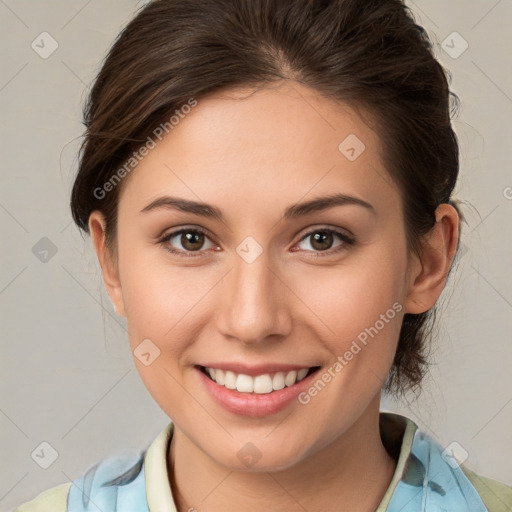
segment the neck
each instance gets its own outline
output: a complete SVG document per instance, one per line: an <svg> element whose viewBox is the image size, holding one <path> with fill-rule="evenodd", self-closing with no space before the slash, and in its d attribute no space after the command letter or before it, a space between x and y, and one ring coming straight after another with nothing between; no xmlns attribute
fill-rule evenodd
<svg viewBox="0 0 512 512"><path fill-rule="evenodd" d="M373 512L379 505L392 479L396 466L396 461L390 457L382 443L379 427L379 415L380 395L378 395L351 427L330 444L306 459L285 470L259 473L234 471L218 464L195 446L176 426L168 455L170 472L170 482L177 510L181 512L192 510L214 512L226 511L226 503L230 504L229 508L241 512L260 510L268 512L287 510L318 512L334 511Z"/></svg>

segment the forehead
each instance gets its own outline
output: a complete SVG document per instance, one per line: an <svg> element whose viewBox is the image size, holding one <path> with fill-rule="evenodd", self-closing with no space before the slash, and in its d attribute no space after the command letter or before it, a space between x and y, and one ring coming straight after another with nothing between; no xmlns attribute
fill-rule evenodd
<svg viewBox="0 0 512 512"><path fill-rule="evenodd" d="M358 111L343 103L327 99L315 91L295 83L285 82L271 87L231 89L197 101L197 105L183 113L168 134L145 156L132 173L126 185L125 199L142 207L150 200L163 193L179 194L193 200L209 198L209 202L246 199L246 208L254 210L272 208L277 204L297 202L301 197L337 192L362 196L377 203L396 202L398 193L382 163L380 137L369 124L370 116L361 117ZM389 193L383 195L384 186Z"/></svg>

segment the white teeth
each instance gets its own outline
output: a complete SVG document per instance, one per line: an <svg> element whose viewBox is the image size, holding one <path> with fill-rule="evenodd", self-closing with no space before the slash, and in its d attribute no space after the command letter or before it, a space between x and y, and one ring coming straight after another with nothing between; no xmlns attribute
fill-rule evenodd
<svg viewBox="0 0 512 512"><path fill-rule="evenodd" d="M253 389L254 393L263 394L272 392L273 388L273 382L271 377L267 374L261 375L254 378L254 387Z"/></svg>
<svg viewBox="0 0 512 512"><path fill-rule="evenodd" d="M225 384L225 375L223 371L216 369L215 372L215 379L218 384L223 385Z"/></svg>
<svg viewBox="0 0 512 512"><path fill-rule="evenodd" d="M284 372L279 372L274 375L272 386L273 385L273 390L279 390L284 388L285 386L285 376Z"/></svg>
<svg viewBox="0 0 512 512"><path fill-rule="evenodd" d="M285 384L287 387L291 386L296 382L297 372L295 371L291 371L287 373L285 379Z"/></svg>
<svg viewBox="0 0 512 512"><path fill-rule="evenodd" d="M297 381L301 381L305 377L308 372L308 370L307 368L303 368L297 372Z"/></svg>
<svg viewBox="0 0 512 512"><path fill-rule="evenodd" d="M206 368L207 372L210 376L217 384L225 386L226 388L246 393L266 394L291 386L305 378L310 368L303 368L297 371L293 370L289 372L276 372L273 377L269 374L265 374L254 377L244 374L236 374L231 371L225 371L220 369Z"/></svg>
<svg viewBox="0 0 512 512"><path fill-rule="evenodd" d="M247 375L243 374L238 374L236 381L236 387L237 391L242 392L246 392L251 393L253 392L254 384L253 378ZM219 380L215 381L220 384ZM217 369L217 375L219 372ZM222 371L219 373L223 373Z"/></svg>
<svg viewBox="0 0 512 512"><path fill-rule="evenodd" d="M237 380L235 373L231 371L226 371L225 374L225 379L224 386L229 389L233 389L232 390L236 389L236 378Z"/></svg>

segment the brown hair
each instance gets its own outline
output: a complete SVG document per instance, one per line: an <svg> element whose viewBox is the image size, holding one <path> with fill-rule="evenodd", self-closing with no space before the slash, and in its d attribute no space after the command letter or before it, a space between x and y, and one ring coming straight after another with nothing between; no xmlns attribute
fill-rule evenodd
<svg viewBox="0 0 512 512"><path fill-rule="evenodd" d="M398 0L209 0L154 0L145 5L119 35L107 56L93 86L84 111L85 137L80 152L79 170L72 190L71 209L76 224L87 232L90 212L99 209L106 217L107 245L115 251L117 205L122 183L107 194L97 193L161 123L167 123L171 114L194 98L199 99L224 89L239 86L262 86L278 80L293 80L318 91L329 98L363 108L371 114L385 149L384 162L389 173L400 189L409 250L419 253L422 239L435 224L435 208L442 203L458 204L450 200L458 175L458 145L450 121L450 98L458 106L457 97L450 92L445 72L433 55L431 44L424 29L416 24L408 8ZM436 316L433 308L423 314L405 314L394 361L384 389L397 395L419 387L428 366L426 354L431 330L426 324Z"/></svg>

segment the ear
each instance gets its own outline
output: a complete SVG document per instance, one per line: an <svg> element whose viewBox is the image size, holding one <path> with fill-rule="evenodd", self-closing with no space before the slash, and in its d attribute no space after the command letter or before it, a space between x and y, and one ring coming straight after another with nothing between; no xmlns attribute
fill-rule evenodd
<svg viewBox="0 0 512 512"><path fill-rule="evenodd" d="M122 316L125 316L124 302L122 294L122 290L116 257L106 245L105 228L106 224L103 214L96 210L91 213L88 222L89 229L97 257L102 270L103 280L107 291L117 313Z"/></svg>
<svg viewBox="0 0 512 512"><path fill-rule="evenodd" d="M427 236L421 252L421 259L417 255L413 256L413 261L410 268L408 291L405 302L405 313L421 314L433 306L444 288L453 258L457 248L459 232L459 216L455 208L447 203L443 203L437 207L435 214L437 222Z"/></svg>

